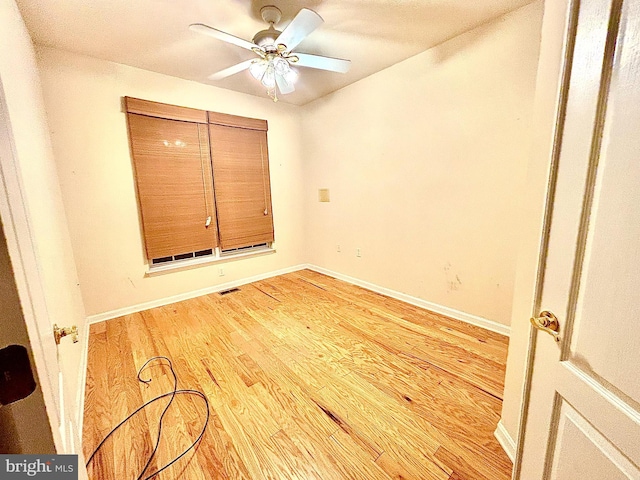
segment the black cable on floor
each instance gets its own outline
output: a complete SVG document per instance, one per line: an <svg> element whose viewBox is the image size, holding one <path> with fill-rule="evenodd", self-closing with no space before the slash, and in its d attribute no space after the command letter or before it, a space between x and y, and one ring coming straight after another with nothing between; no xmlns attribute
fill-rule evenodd
<svg viewBox="0 0 640 480"><path fill-rule="evenodd" d="M194 449L203 436L209 423L210 413L208 400L202 392L190 389L177 389L177 376L173 368L171 360L165 356L156 356L151 358L139 369L137 377L140 382L147 384L151 382L151 378L146 380L141 378L141 372L150 362L163 359L167 361L173 377L173 391L158 396L146 402L123 420L107 434L90 456L86 463L87 468L97 453L108 439L123 425L138 413L149 405L167 396L171 397L164 409L160 417L158 425L158 433L156 442L152 452L147 461L143 469L138 476L136 480L148 480L152 478L175 463L192 449ZM169 463L143 479L145 473L156 454L160 443L162 429L164 417L177 394L185 394L198 396L204 400L206 407L206 418L202 430L194 442L178 456Z"/></svg>

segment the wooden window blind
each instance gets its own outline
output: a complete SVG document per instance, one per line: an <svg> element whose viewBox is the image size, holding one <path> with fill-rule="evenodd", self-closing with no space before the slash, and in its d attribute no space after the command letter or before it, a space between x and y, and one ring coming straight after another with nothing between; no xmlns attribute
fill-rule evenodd
<svg viewBox="0 0 640 480"><path fill-rule="evenodd" d="M139 201L144 232L147 257L151 259L214 248L218 245L207 128L205 124L163 118L128 112L128 119L132 154L134 162ZM207 228L207 217L211 218Z"/></svg>
<svg viewBox="0 0 640 480"><path fill-rule="evenodd" d="M267 122L263 120L251 119L209 112L209 125L211 156L213 168L214 187L217 205L220 244L223 250L274 241L273 215L272 217L268 151L267 146Z"/></svg>
<svg viewBox="0 0 640 480"><path fill-rule="evenodd" d="M126 109L128 113L135 113L154 117L200 123L207 123L208 116L206 111L185 107L177 106L128 97L125 97Z"/></svg>
<svg viewBox="0 0 640 480"><path fill-rule="evenodd" d="M164 261L195 256L219 247L224 251L272 242L274 238L267 141L267 121L218 113L125 97L129 131L147 258Z"/></svg>

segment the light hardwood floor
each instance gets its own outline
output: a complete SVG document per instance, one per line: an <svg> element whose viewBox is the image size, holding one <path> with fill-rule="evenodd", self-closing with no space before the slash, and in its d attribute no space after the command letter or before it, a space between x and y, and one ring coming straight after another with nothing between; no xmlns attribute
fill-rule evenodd
<svg viewBox="0 0 640 480"><path fill-rule="evenodd" d="M507 338L307 270L248 284L227 295L213 294L91 325L82 448L88 456L109 430L145 401L172 389L169 368L156 365L145 372L154 379L148 386L136 381L137 370L154 354L171 357L182 388L200 389L210 401L211 422L198 449L155 478L164 479L406 479L497 480L510 478L511 463L493 436L500 414L507 347ZM88 469L92 479L135 479L142 469L157 434L157 423L166 398L137 415L108 441ZM159 451L148 472L152 473L184 450L201 430L205 409L202 399L181 395L168 410Z"/></svg>

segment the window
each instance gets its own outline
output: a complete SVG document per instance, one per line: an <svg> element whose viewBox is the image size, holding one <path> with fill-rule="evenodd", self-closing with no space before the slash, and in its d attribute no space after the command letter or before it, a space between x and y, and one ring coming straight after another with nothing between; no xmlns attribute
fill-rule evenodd
<svg viewBox="0 0 640 480"><path fill-rule="evenodd" d="M248 248L256 246L264 248L274 241L269 174L266 121L163 104L125 97L131 147L147 257L152 265L217 255L227 252L246 252Z"/></svg>

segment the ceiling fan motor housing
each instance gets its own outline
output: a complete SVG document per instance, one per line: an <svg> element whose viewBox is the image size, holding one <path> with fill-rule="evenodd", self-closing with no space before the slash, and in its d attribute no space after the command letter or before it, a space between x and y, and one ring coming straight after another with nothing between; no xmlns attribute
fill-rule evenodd
<svg viewBox="0 0 640 480"><path fill-rule="evenodd" d="M272 47L275 51L275 41L281 33L281 32L275 29L274 24L280 23L281 15L281 10L272 5L268 5L261 8L260 13L263 20L270 24L269 28L258 32L253 38L253 43L268 50L272 50L268 47Z"/></svg>
<svg viewBox="0 0 640 480"><path fill-rule="evenodd" d="M275 42L281 33L281 32L277 30L271 25L269 29L263 30L257 33L253 38L253 43L259 46L264 48L268 51L272 49L276 50Z"/></svg>

